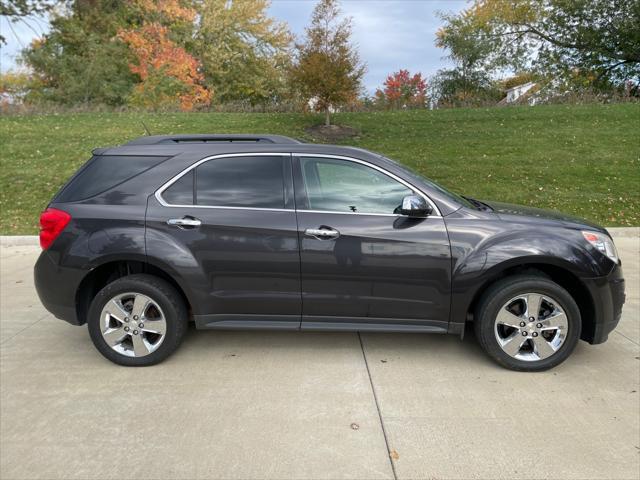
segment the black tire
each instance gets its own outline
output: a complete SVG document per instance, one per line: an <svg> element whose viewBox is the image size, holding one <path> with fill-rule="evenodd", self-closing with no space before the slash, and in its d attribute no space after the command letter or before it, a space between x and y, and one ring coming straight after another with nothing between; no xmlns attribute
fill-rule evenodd
<svg viewBox="0 0 640 480"><path fill-rule="evenodd" d="M546 277L533 275L515 275L501 280L492 285L484 294L476 310L474 318L474 329L479 342L484 351L494 360L503 367L518 371L543 371L555 367L567 359L574 349L580 337L581 331L581 318L579 309L573 297L562 287ZM498 342L494 329L494 323L500 310L510 299L528 293L538 293L552 297L560 304L567 318L568 328L564 342L557 351L547 358L532 361L522 360L513 357L504 351Z"/></svg>
<svg viewBox="0 0 640 480"><path fill-rule="evenodd" d="M188 325L188 311L183 299L173 286L166 281L155 276L144 274L135 274L120 278L105 286L94 298L90 306L87 320L90 337L98 351L107 359L117 364L125 366L148 366L156 364L167 358L175 351L182 341ZM109 346L103 337L100 327L100 315L106 303L119 294L129 292L139 293L148 296L161 307L166 323L166 331L164 339L156 350L144 356L138 357L130 357L116 351Z"/></svg>

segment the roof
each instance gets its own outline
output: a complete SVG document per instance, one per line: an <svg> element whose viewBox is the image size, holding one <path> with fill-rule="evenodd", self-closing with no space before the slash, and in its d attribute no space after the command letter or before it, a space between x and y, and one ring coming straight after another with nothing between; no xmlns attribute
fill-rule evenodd
<svg viewBox="0 0 640 480"><path fill-rule="evenodd" d="M133 156L142 155L169 156L174 157L182 154L193 155L215 155L232 153L273 152L323 153L337 155L353 155L368 158L379 156L371 152L354 147L307 143L286 136L262 134L189 134L185 135L160 135L139 137L122 145L102 148L93 149L93 155L129 155Z"/></svg>
<svg viewBox="0 0 640 480"><path fill-rule="evenodd" d="M526 87L532 86L535 85L535 82L528 82L526 83L517 85L506 90L506 92L509 92Z"/></svg>
<svg viewBox="0 0 640 480"><path fill-rule="evenodd" d="M286 136L263 134L177 134L175 135L163 135L145 136L137 138L124 145L131 145L186 144L219 143L239 143L298 144L302 142Z"/></svg>
<svg viewBox="0 0 640 480"><path fill-rule="evenodd" d="M93 149L93 155L166 156L175 157L179 156L198 157L238 153L307 153L312 154L317 153L352 156L366 160L376 160L380 155L356 147L305 143L300 142L280 143L256 142L195 142L173 143L154 143L148 144L131 142L120 146Z"/></svg>

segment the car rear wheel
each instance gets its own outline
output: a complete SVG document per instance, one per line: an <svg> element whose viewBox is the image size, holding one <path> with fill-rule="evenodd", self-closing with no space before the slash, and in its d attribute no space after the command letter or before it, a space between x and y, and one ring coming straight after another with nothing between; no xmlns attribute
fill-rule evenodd
<svg viewBox="0 0 640 480"><path fill-rule="evenodd" d="M88 321L89 333L96 348L108 359L117 364L128 366L146 366L155 364L165 359L174 352L181 342L187 327L188 315L183 299L173 286L158 277L144 274L137 274L121 278L105 286L94 298L89 310Z"/></svg>
<svg viewBox="0 0 640 480"><path fill-rule="evenodd" d="M475 331L482 348L497 362L507 368L520 371L541 371L554 367L564 361L572 352L580 338L581 324L580 311L571 295L561 286L542 276L520 275L506 278L496 283L487 290L477 308L475 318Z"/></svg>

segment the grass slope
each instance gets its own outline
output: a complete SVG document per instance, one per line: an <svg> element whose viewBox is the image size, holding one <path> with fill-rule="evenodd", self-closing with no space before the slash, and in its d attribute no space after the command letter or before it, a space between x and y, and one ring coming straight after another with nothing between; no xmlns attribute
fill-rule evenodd
<svg viewBox="0 0 640 480"><path fill-rule="evenodd" d="M343 143L373 150L400 161L455 191L479 198L532 205L565 211L610 226L640 225L640 104L619 105L555 106L337 114L334 121L358 128L360 135ZM320 118L312 115L199 113L187 114L86 113L0 117L0 234L36 234L39 213L64 182L89 156L92 148L119 144L144 134L141 120L155 133L275 133L311 140L304 132L305 128L319 122Z"/></svg>

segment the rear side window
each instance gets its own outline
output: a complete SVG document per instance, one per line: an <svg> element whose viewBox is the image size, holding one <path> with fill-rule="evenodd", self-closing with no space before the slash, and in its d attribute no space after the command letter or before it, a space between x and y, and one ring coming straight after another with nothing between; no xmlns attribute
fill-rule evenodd
<svg viewBox="0 0 640 480"><path fill-rule="evenodd" d="M83 200L104 192L157 165L170 157L146 156L131 156L99 155L91 158L68 183L56 197L56 202L71 202Z"/></svg>
<svg viewBox="0 0 640 480"><path fill-rule="evenodd" d="M162 194L163 199L168 203L172 205L194 205L194 170L190 170L165 190Z"/></svg>
<svg viewBox="0 0 640 480"><path fill-rule="evenodd" d="M220 206L258 208L284 208L284 179L285 157L279 156L256 156L254 157L232 157L215 159L204 163L196 168L195 175L196 189L196 204L206 206Z"/></svg>

